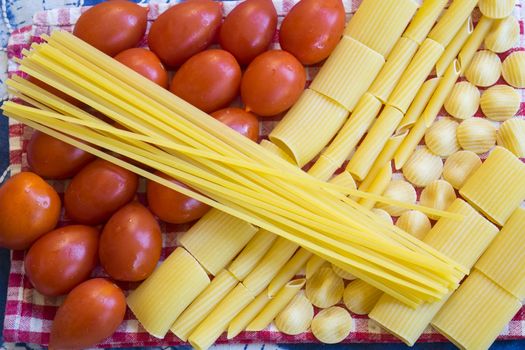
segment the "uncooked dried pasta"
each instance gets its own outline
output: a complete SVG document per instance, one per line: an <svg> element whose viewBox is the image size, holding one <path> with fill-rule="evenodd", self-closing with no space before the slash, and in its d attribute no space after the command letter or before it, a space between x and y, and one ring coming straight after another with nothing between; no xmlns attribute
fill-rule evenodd
<svg viewBox="0 0 525 350"><path fill-rule="evenodd" d="M271 247L276 239L276 235L264 229L260 229L252 238L239 254L228 267L228 269L238 280L242 281L253 269L259 262Z"/></svg>
<svg viewBox="0 0 525 350"><path fill-rule="evenodd" d="M428 147L423 147L418 149L414 152L403 166L402 171L405 178L411 183L417 187L424 187L428 185L433 181L437 179L441 176L443 169L443 163L441 158L429 151Z"/></svg>
<svg viewBox="0 0 525 350"><path fill-rule="evenodd" d="M493 27L491 31L485 39L485 47L490 50L497 53L501 53L506 51L512 48L518 43L519 39L520 30L519 23L517 18L513 16L509 16L506 18L502 19L495 22Z"/></svg>
<svg viewBox="0 0 525 350"><path fill-rule="evenodd" d="M281 269L277 275L273 278L268 287L267 293L271 297L275 296L282 287L293 278L306 263L313 254L303 248L299 248L292 257Z"/></svg>
<svg viewBox="0 0 525 350"><path fill-rule="evenodd" d="M496 128L490 121L480 118L471 118L461 122L461 123L457 129L457 139L462 149L474 152L474 153L481 154L490 150L496 144Z"/></svg>
<svg viewBox="0 0 525 350"><path fill-rule="evenodd" d="M486 87L495 84L501 76L502 68L502 64L500 58L493 52L486 50L482 50L477 52L476 52L470 64L466 69L464 73L468 81L477 86Z"/></svg>
<svg viewBox="0 0 525 350"><path fill-rule="evenodd" d="M365 315L369 313L373 308L383 293L378 289L372 286L361 280L355 280L348 284L345 289L343 296L343 300L346 307L352 312L359 315Z"/></svg>
<svg viewBox="0 0 525 350"><path fill-rule="evenodd" d="M462 25L470 15L472 11L477 4L478 0L466 0L462 1L453 1L448 9L447 9L429 34L428 37L440 43L445 47L449 44Z"/></svg>
<svg viewBox="0 0 525 350"><path fill-rule="evenodd" d="M463 74L466 69L469 65L477 51L490 31L495 21L494 19L491 19L485 16L481 16L474 30L465 43L461 49L457 57L459 61Z"/></svg>
<svg viewBox="0 0 525 350"><path fill-rule="evenodd" d="M501 226L505 223L512 213L520 204L525 198L525 166L514 154L502 147L496 147L481 166L466 182L460 190L461 196L483 213L487 217L494 222Z"/></svg>
<svg viewBox="0 0 525 350"><path fill-rule="evenodd" d="M454 189L451 184L444 180L435 180L423 189L420 195L420 203L421 205L438 209L442 209L444 210L448 208L456 198L456 195ZM433 219L439 219L435 217L429 216Z"/></svg>
<svg viewBox="0 0 525 350"><path fill-rule="evenodd" d="M455 84L450 94L445 101L444 106L446 111L452 116L458 119L467 119L473 116L479 108L480 100L480 93L477 87L467 81L463 81Z"/></svg>
<svg viewBox="0 0 525 350"><path fill-rule="evenodd" d="M525 158L525 120L514 118L506 121L501 125L498 131L497 136L497 141L498 145L503 146L517 156L521 158Z"/></svg>
<svg viewBox="0 0 525 350"><path fill-rule="evenodd" d="M450 118L442 118L430 126L425 133L425 144L432 153L442 157L447 157L460 150L460 146L457 140L457 133L456 133L459 123Z"/></svg>
<svg viewBox="0 0 525 350"><path fill-rule="evenodd" d="M320 311L313 319L311 325L311 329L314 336L323 343L332 344L340 342L346 338L354 327L351 315L345 309L335 306Z"/></svg>
<svg viewBox="0 0 525 350"><path fill-rule="evenodd" d="M447 45L443 54L436 64L436 74L438 77L443 76L446 70L458 55L458 54L470 35L471 35L474 29L471 16L469 16L465 22L461 26L459 30L454 37L451 42Z"/></svg>
<svg viewBox="0 0 525 350"><path fill-rule="evenodd" d="M481 166L482 162L480 158L475 152L462 150L450 155L445 162L443 170L443 178L447 181L456 189L460 189L469 177Z"/></svg>
<svg viewBox="0 0 525 350"><path fill-rule="evenodd" d="M415 203L417 198L416 190L414 188L410 183L404 180L400 179L394 179L396 180L391 180L387 187L383 193L383 196L390 198L395 199L399 201L410 203ZM390 205L385 205L380 202L377 206L377 208L385 210L388 213L393 216L399 216L408 209Z"/></svg>
<svg viewBox="0 0 525 350"><path fill-rule="evenodd" d="M516 3L516 0L480 0L478 5L480 10L483 15L489 18L496 19L502 19L511 15Z"/></svg>
<svg viewBox="0 0 525 350"><path fill-rule="evenodd" d="M502 75L506 82L514 87L519 88L525 88L525 51L516 51L507 56L504 61L502 65Z"/></svg>
<svg viewBox="0 0 525 350"><path fill-rule="evenodd" d="M368 193L379 194L383 194L387 188L391 181L392 177L392 168L391 164L388 160L373 174L369 174L370 181L363 181L360 186L359 189ZM358 201L363 207L370 209L376 205L376 201L372 199L367 199L363 198Z"/></svg>
<svg viewBox="0 0 525 350"><path fill-rule="evenodd" d="M281 312L275 318L274 322L278 330L284 334L295 335L306 332L309 328L314 316L314 310L312 305L302 292L299 292Z"/></svg>
<svg viewBox="0 0 525 350"><path fill-rule="evenodd" d="M396 226L397 226L417 238L421 240L428 233L432 227L428 216L421 212L416 210L410 210L405 212L400 216L396 222Z"/></svg>
<svg viewBox="0 0 525 350"><path fill-rule="evenodd" d="M391 216L389 213L382 209L376 208L372 208L371 211L380 218L384 220L385 220L385 222L393 223L393 221Z"/></svg>
<svg viewBox="0 0 525 350"><path fill-rule="evenodd" d="M308 279L312 278L318 270L322 267L326 266L330 266L332 265L322 258L316 255L313 255L308 261L305 268L305 277Z"/></svg>
<svg viewBox="0 0 525 350"><path fill-rule="evenodd" d="M323 309L337 304L342 298L344 290L344 284L343 279L334 272L330 266L326 267L321 267L311 278L307 279L305 291L307 297L313 305Z"/></svg>
<svg viewBox="0 0 525 350"><path fill-rule="evenodd" d="M497 121L504 121L514 116L519 110L521 102L521 97L519 92L515 89L507 85L494 85L483 92L480 102L481 110L487 118Z"/></svg>
<svg viewBox="0 0 525 350"><path fill-rule="evenodd" d="M343 279L348 281L355 280L356 278L355 276L343 269L333 264L331 264L332 269L336 275L337 275Z"/></svg>
<svg viewBox="0 0 525 350"><path fill-rule="evenodd" d="M403 33L403 37L409 38L420 45L427 36L448 2L447 0L435 0L433 1L423 1L417 12L407 28Z"/></svg>
<svg viewBox="0 0 525 350"><path fill-rule="evenodd" d="M228 327L227 336L228 339L231 339L235 337L240 333L245 330L248 325L260 312L269 302L271 299L268 294L266 290L261 292L258 296L239 312L231 321Z"/></svg>

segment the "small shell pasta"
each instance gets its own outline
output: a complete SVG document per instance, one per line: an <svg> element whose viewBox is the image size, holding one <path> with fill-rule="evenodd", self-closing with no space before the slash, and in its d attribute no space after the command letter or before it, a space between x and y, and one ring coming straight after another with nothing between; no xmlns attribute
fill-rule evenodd
<svg viewBox="0 0 525 350"><path fill-rule="evenodd" d="M335 273L340 277L345 280L350 280L348 281L354 280L357 278L352 274L341 268L333 264L332 263L332 268Z"/></svg>
<svg viewBox="0 0 525 350"><path fill-rule="evenodd" d="M456 132L459 125L458 123L450 118L443 118L431 125L427 130L425 134L425 144L432 153L442 157L446 157L458 151L460 148L457 138Z"/></svg>
<svg viewBox="0 0 525 350"><path fill-rule="evenodd" d="M477 86L487 87L492 85L497 82L501 74L502 68L502 64L500 58L494 53L487 50L483 50L476 52L471 62L465 70L465 76L469 82Z"/></svg>
<svg viewBox="0 0 525 350"><path fill-rule="evenodd" d="M525 51L517 51L510 54L504 61L502 67L502 74L505 81L510 85L517 88L525 88Z"/></svg>
<svg viewBox="0 0 525 350"><path fill-rule="evenodd" d="M382 209L376 208L372 208L371 211L386 222L393 224L393 221L391 216L389 213Z"/></svg>
<svg viewBox="0 0 525 350"><path fill-rule="evenodd" d="M444 180L436 180L423 189L420 196L420 204L424 206L433 208L441 210L445 210L453 203L456 198L456 194L451 184ZM433 220L438 218L430 216Z"/></svg>
<svg viewBox="0 0 525 350"><path fill-rule="evenodd" d="M334 272L331 267L322 267L311 277L313 278L307 280L305 291L306 291L306 295L312 304L320 308L326 308L337 304L342 298L344 290L344 284L343 279Z"/></svg>
<svg viewBox="0 0 525 350"><path fill-rule="evenodd" d="M450 94L445 101L444 106L446 111L452 116L459 119L466 119L472 117L478 109L480 101L480 93L477 87L467 81L463 81L455 84Z"/></svg>
<svg viewBox="0 0 525 350"><path fill-rule="evenodd" d="M494 19L499 19L504 18L510 15L514 8L516 0L480 0L478 4L480 10L483 15L489 18Z"/></svg>
<svg viewBox="0 0 525 350"><path fill-rule="evenodd" d="M312 319L311 328L312 332L316 339L317 339L323 343L332 344L338 343L344 340L350 333L353 328L353 320L349 312L343 308L335 306L321 311Z"/></svg>
<svg viewBox="0 0 525 350"><path fill-rule="evenodd" d="M517 90L507 85L495 85L486 90L483 94L480 101L481 109L485 116L491 120L500 121L504 121L514 116L518 112L521 101L521 97Z"/></svg>
<svg viewBox="0 0 525 350"><path fill-rule="evenodd" d="M392 180L388 185L382 196L392 199L412 204L415 204L417 197L416 191L412 185L409 182L399 179L395 180ZM382 209L388 213L392 216L399 216L408 209L388 204L378 203L377 207Z"/></svg>
<svg viewBox="0 0 525 350"><path fill-rule="evenodd" d="M349 283L345 289L343 299L345 306L352 312L361 315L369 314L377 302L383 294L382 291L361 280L356 280Z"/></svg>
<svg viewBox="0 0 525 350"><path fill-rule="evenodd" d="M478 154L484 153L490 150L496 143L496 128L488 120L480 118L473 118L462 121L457 130L457 136L459 144L464 150L468 150Z"/></svg>
<svg viewBox="0 0 525 350"><path fill-rule="evenodd" d="M306 332L309 328L314 316L314 309L310 301L306 298L304 294L300 292L290 302L275 318L274 322L278 330L284 334L295 335Z"/></svg>
<svg viewBox="0 0 525 350"><path fill-rule="evenodd" d="M516 17L512 16L507 17L507 18L496 21L490 33L486 36L485 41L485 47L490 50L497 53L501 53L507 51L518 43L520 30L519 23Z"/></svg>
<svg viewBox="0 0 525 350"><path fill-rule="evenodd" d="M470 175L480 167L482 163L480 157L474 152L461 150L449 156L445 162L443 173L443 178L448 182L456 189L461 188Z"/></svg>
<svg viewBox="0 0 525 350"><path fill-rule="evenodd" d="M503 123L498 131L497 138L498 144L506 148L517 156L521 158L525 158L525 120L519 119L509 119Z"/></svg>
<svg viewBox="0 0 525 350"><path fill-rule="evenodd" d="M411 210L402 214L397 220L396 225L397 226L413 236L421 240L431 228L431 224L429 218L423 213L419 211L415 210Z"/></svg>
<svg viewBox="0 0 525 350"><path fill-rule="evenodd" d="M441 175L443 168L443 163L441 157L434 155L427 147L423 147L416 150L409 158L402 169L403 174L406 179L414 185L418 187L424 187L428 185L433 181L438 179Z"/></svg>

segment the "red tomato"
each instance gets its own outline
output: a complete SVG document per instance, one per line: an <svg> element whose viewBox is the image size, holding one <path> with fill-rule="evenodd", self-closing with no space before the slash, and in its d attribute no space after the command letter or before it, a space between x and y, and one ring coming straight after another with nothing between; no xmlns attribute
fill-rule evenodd
<svg viewBox="0 0 525 350"><path fill-rule="evenodd" d="M260 116L272 116L280 113L288 109L297 101L304 89L306 81L306 76L305 69L297 59L291 54L281 50L272 50L264 53L255 58L244 73L241 84L241 97L248 110Z"/></svg>
<svg viewBox="0 0 525 350"><path fill-rule="evenodd" d="M259 136L259 122L257 118L254 114L247 112L242 109L238 108L226 108L215 112L211 113L211 117L212 116L223 123L227 125L241 134L249 138L254 141L257 141Z"/></svg>
<svg viewBox="0 0 525 350"><path fill-rule="evenodd" d="M27 80L52 94L76 106L81 108L85 106L85 104L75 98L70 96L54 87L47 84L42 81L37 79L32 76L29 76Z"/></svg>
<svg viewBox="0 0 525 350"><path fill-rule="evenodd" d="M220 26L222 18L221 3L208 0L193 0L180 3L174 6L163 13L154 21L148 35L148 44L151 50L157 54L163 63L170 67L179 66L192 56L208 47L216 36Z"/></svg>
<svg viewBox="0 0 525 350"><path fill-rule="evenodd" d="M31 247L26 255L24 263L25 270L32 284L40 293L50 296L57 296L67 293L80 283L88 279L97 262L98 234L97 230L89 226L73 225L60 228L50 232L39 238Z"/></svg>
<svg viewBox="0 0 525 350"><path fill-rule="evenodd" d="M58 309L52 325L50 337L49 349L80 349L92 347L114 333L123 320L126 309L126 301L122 290L114 284L105 279L97 278L83 282L72 290L65 299L64 303Z"/></svg>
<svg viewBox="0 0 525 350"><path fill-rule="evenodd" d="M345 11L341 0L302 0L292 8L283 21L280 28L279 37L280 44L283 49L293 54L302 64L307 65L315 64L327 58L339 42L344 30L345 24Z"/></svg>
<svg viewBox="0 0 525 350"><path fill-rule="evenodd" d="M141 281L148 277L154 270L161 255L162 241L160 226L149 210L137 202L132 202L122 208L113 215L104 227L100 242L99 251L99 255L101 263L107 273L114 279L124 281Z"/></svg>
<svg viewBox="0 0 525 350"><path fill-rule="evenodd" d="M106 221L115 212L120 208L132 200L136 192L138 185L138 175L111 163L101 159L97 159L82 169L72 180L65 192L64 199L64 205L68 216L76 222L89 225L97 225Z"/></svg>
<svg viewBox="0 0 525 350"><path fill-rule="evenodd" d="M207 113L227 106L237 96L241 79L241 70L239 65L233 56L226 51L216 49L201 52L192 57L182 65L173 78L170 89L173 93Z"/></svg>
<svg viewBox="0 0 525 350"><path fill-rule="evenodd" d="M30 167L35 173L45 178L56 179L65 179L73 176L95 157L91 154L62 141L39 131L35 131L30 140L27 147L27 159Z"/></svg>
<svg viewBox="0 0 525 350"><path fill-rule="evenodd" d="M153 181L148 181L146 193L149 206L152 212L162 220L169 223L176 224L188 223L202 217L211 207L195 199L182 194ZM160 172L155 174L169 180L173 183L189 188L188 186Z"/></svg>
<svg viewBox="0 0 525 350"><path fill-rule="evenodd" d="M54 229L60 216L61 202L59 197L55 190L41 178L36 174L29 172L22 172L12 177L3 184L0 188L0 247L16 250L21 250L26 249L37 239L42 235Z"/></svg>
<svg viewBox="0 0 525 350"><path fill-rule="evenodd" d="M118 61L132 69L150 80L163 87L168 88L168 73L157 56L151 51L141 48L132 48L121 52L114 57Z"/></svg>
<svg viewBox="0 0 525 350"><path fill-rule="evenodd" d="M246 0L235 7L225 19L221 27L219 39L221 46L226 50L232 53L241 64L248 64L257 56L267 50L275 33L277 24L277 13L271 0Z"/></svg>
<svg viewBox="0 0 525 350"><path fill-rule="evenodd" d="M74 28L73 34L108 55L113 56L122 51L136 46L145 34L147 23L147 8L138 5L132 2L123 0L115 0L98 4L89 9L80 16Z"/></svg>

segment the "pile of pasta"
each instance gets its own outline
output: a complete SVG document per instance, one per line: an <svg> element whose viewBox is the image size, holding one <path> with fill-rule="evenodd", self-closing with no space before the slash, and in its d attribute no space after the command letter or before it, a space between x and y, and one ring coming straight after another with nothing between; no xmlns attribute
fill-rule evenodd
<svg viewBox="0 0 525 350"><path fill-rule="evenodd" d="M200 111L65 32L55 32L42 43L33 47L20 62L21 70L100 111L127 129L116 128L21 78L13 77L8 83L12 94L28 105L8 102L3 105L5 115L215 207L179 238L180 245L127 299L130 309L148 332L161 339L170 331L199 350L210 347L225 330L229 339L244 331L260 331L272 323L284 334L300 334L310 328L316 338L328 344L342 341L354 327L351 315L340 303L356 314L365 314L411 346L430 324L461 348L488 348L508 321L520 309L525 290L524 239L518 232L525 226L525 210L518 208L525 198L525 166L517 157L525 157L525 121L513 117L522 103L516 88L525 88L525 53L513 52L502 63L497 53L505 52L516 44L520 26L512 14L515 1L453 0L445 11L448 0L425 0L420 7L414 0L364 0L346 28L342 39L309 87L260 146L242 137ZM165 173L191 186L194 190L178 186L103 150L105 149ZM471 19L477 5L482 14L477 23ZM442 106L451 117L437 118ZM479 107L487 119L474 117ZM403 178L393 175L393 168L402 170ZM306 174L299 169L313 161ZM481 312L490 312L491 317L479 318ZM479 155L490 151L484 163ZM502 75L507 84L496 84ZM478 87L490 87L481 94Z"/></svg>

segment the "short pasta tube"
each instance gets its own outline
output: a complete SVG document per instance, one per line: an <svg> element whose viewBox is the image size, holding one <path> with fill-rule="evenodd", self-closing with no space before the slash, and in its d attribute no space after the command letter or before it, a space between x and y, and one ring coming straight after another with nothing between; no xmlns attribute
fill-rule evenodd
<svg viewBox="0 0 525 350"><path fill-rule="evenodd" d="M414 16L414 17L407 28L403 33L403 37L409 38L420 45L428 35L433 26L447 4L449 0L435 0L433 1L424 1Z"/></svg>
<svg viewBox="0 0 525 350"><path fill-rule="evenodd" d="M429 34L428 37L440 43L445 47L449 44L462 25L469 16L477 4L479 0L466 0L464 1L453 1L448 9L447 9Z"/></svg>
<svg viewBox="0 0 525 350"><path fill-rule="evenodd" d="M235 316L231 322L228 327L227 338L232 339L240 333L245 330L249 323L261 312L271 299L266 291L263 291L250 303L241 311Z"/></svg>
<svg viewBox="0 0 525 350"><path fill-rule="evenodd" d="M469 16L465 22L461 26L459 30L455 35L451 42L447 45L444 52L436 64L436 74L438 77L443 76L447 68L450 64L455 59L468 38L472 33L474 29L471 16Z"/></svg>
<svg viewBox="0 0 525 350"><path fill-rule="evenodd" d="M303 248L299 248L292 257L282 268L277 275L273 278L268 287L268 295L271 297L275 296L278 291L288 282L293 278L306 263L313 254Z"/></svg>

